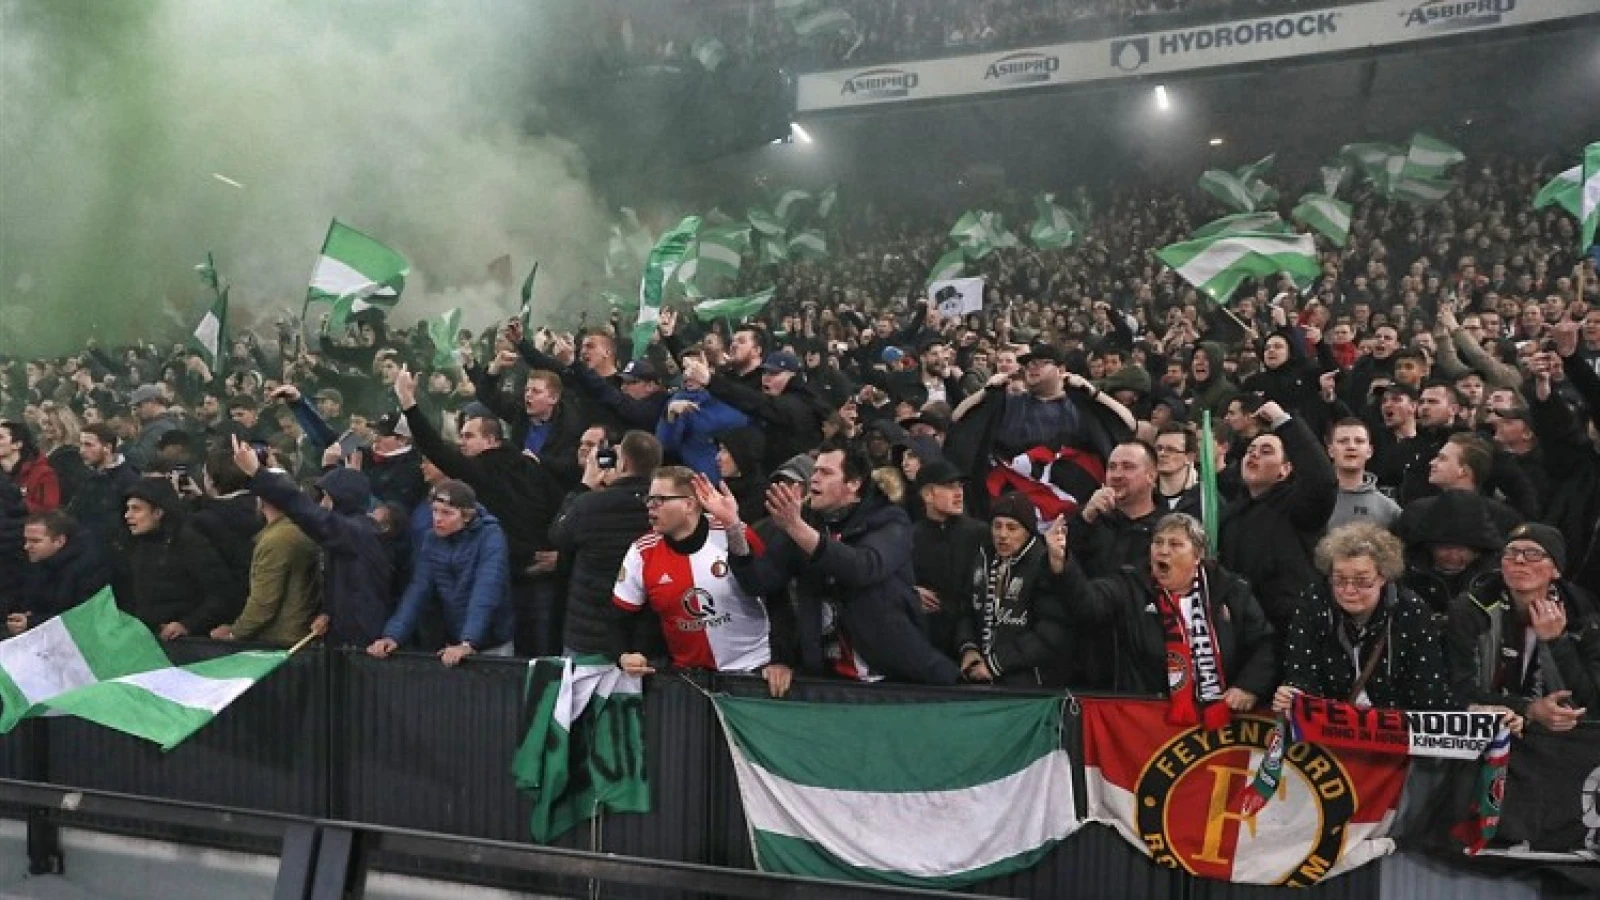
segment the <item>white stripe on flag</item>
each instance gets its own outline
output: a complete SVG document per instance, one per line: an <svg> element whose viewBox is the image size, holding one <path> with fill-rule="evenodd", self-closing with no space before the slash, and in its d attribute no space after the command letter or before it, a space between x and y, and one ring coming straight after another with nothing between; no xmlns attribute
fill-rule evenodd
<svg viewBox="0 0 1600 900"><path fill-rule="evenodd" d="M793 783L750 762L732 741L730 745L749 825L753 829L810 841L817 835L833 835L819 843L824 850L853 867L925 877L943 877L997 863L1065 837L1077 828L1070 765L1066 751L1053 751L1014 774L986 784L955 790L915 792L873 792L836 790Z"/></svg>
<svg viewBox="0 0 1600 900"><path fill-rule="evenodd" d="M218 345L221 323L215 314L208 310L194 332L194 336L200 344L213 358L210 362L214 366L220 357L220 349Z"/></svg>
<svg viewBox="0 0 1600 900"><path fill-rule="evenodd" d="M340 260L327 256L320 256L311 278L310 286L314 290L338 297L354 294L364 296L379 286L372 279Z"/></svg>
<svg viewBox="0 0 1600 900"><path fill-rule="evenodd" d="M208 712L214 716L257 683L252 678L208 678L180 668L173 667L129 675L111 680L141 688L170 703Z"/></svg>
<svg viewBox="0 0 1600 900"><path fill-rule="evenodd" d="M704 259L721 263L733 268L738 268L741 261L741 255L736 249L723 244L702 241L699 248L699 256Z"/></svg>
<svg viewBox="0 0 1600 900"><path fill-rule="evenodd" d="M97 679L63 620L57 616L17 637L0 642L0 665L31 705L76 688L95 683Z"/></svg>
<svg viewBox="0 0 1600 900"><path fill-rule="evenodd" d="M1177 269L1190 284L1200 285L1208 283L1223 271L1231 267L1241 259L1253 253L1268 256L1292 254L1314 257L1315 249L1310 236L1302 235L1295 239L1274 241L1244 237L1232 237L1221 239L1215 244L1202 251Z"/></svg>

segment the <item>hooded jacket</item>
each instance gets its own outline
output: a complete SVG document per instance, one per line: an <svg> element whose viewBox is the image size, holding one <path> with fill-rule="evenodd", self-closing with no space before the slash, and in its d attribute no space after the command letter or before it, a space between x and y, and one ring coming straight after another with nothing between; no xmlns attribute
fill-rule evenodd
<svg viewBox="0 0 1600 900"><path fill-rule="evenodd" d="M1415 525L1400 535L1407 547L1407 569L1401 583L1423 600L1434 613L1443 616L1454 598L1480 575L1493 569L1496 563L1495 554L1502 548L1503 540L1489 519L1481 495L1468 491L1452 491L1442 494L1423 514L1415 518ZM1479 552L1477 559L1460 572L1451 574L1440 571L1434 566L1430 548L1434 545L1462 546Z"/></svg>
<svg viewBox="0 0 1600 900"><path fill-rule="evenodd" d="M1224 364L1225 350L1221 344L1209 341L1198 344L1196 352L1204 354L1209 362L1211 377L1204 382L1194 381L1190 384L1186 398L1190 405L1192 414L1197 420L1201 411L1210 411L1214 418L1220 419L1225 412L1228 404L1238 393L1238 389L1225 375Z"/></svg>
<svg viewBox="0 0 1600 900"><path fill-rule="evenodd" d="M56 473L42 454L18 462L9 474L12 481L22 493L29 514L45 513L56 509L61 505L61 492Z"/></svg>
<svg viewBox="0 0 1600 900"><path fill-rule="evenodd" d="M451 643L467 643L477 650L491 649L512 641L513 614L509 591L509 574L506 542L498 520L480 504L472 520L456 533L444 538L430 530L414 557L412 578L394 613L383 627L383 636L402 644L410 638L427 603L437 603L443 614L447 634Z"/></svg>
<svg viewBox="0 0 1600 900"><path fill-rule="evenodd" d="M959 674L956 662L933 648L923 627L912 564L911 524L904 511L873 491L838 522L824 523L808 511L807 518L823 535L815 550L806 556L786 533L777 532L762 555L733 556L729 566L746 591L764 597L783 597L791 579L797 580L799 657L808 673L824 672L823 635L828 613L859 658L874 672L893 680L932 684L955 684Z"/></svg>
<svg viewBox="0 0 1600 900"><path fill-rule="evenodd" d="M318 479L317 488L332 499L333 509L327 511L304 494L285 476L260 469L250 480L249 489L278 509L323 549L323 612L330 616L328 639L334 645L364 648L380 637L392 607L390 589L392 559L376 524L368 514L372 494L365 475L355 469L334 468Z"/></svg>
<svg viewBox="0 0 1600 900"><path fill-rule="evenodd" d="M1075 560L1069 559L1064 578L1065 609L1070 622L1079 627L1097 627L1114 643L1113 691L1164 696L1168 694L1168 665L1164 629L1157 603L1157 589L1146 569L1125 568L1108 577L1089 580ZM1209 562L1206 567L1214 629L1228 687L1237 687L1265 701L1278 682L1279 662L1272 627L1245 580Z"/></svg>
<svg viewBox="0 0 1600 900"><path fill-rule="evenodd" d="M1456 705L1440 634L1429 606L1408 590L1395 584L1386 585L1377 607L1365 625L1358 628L1336 604L1326 580L1320 580L1308 588L1291 621L1285 642L1283 683L1315 696L1337 700L1349 700L1359 674L1377 652L1381 654L1363 690L1374 707L1412 709L1447 709Z"/></svg>
<svg viewBox="0 0 1600 900"><path fill-rule="evenodd" d="M1378 490L1376 476L1370 472L1364 472L1362 484L1354 489L1340 488L1333 512L1327 524L1328 531L1352 522L1369 522L1388 529L1401 515L1401 507Z"/></svg>
<svg viewBox="0 0 1600 900"><path fill-rule="evenodd" d="M128 555L127 590L118 596L119 604L157 633L168 623L179 622L191 635L202 636L218 625L233 620L244 600L231 592L232 576L211 542L185 518L178 496L166 480L145 478L129 490L129 497L140 499L163 511L159 525L149 533L130 536Z"/></svg>
<svg viewBox="0 0 1600 900"><path fill-rule="evenodd" d="M190 515L192 526L210 541L229 573L230 580L225 589L231 601L242 605L248 593L255 538L265 524L257 509L255 498L245 490L234 495L223 497L203 497L198 500Z"/></svg>
<svg viewBox="0 0 1600 900"><path fill-rule="evenodd" d="M716 442L730 453L740 474L725 480L738 501L741 520L750 525L766 517L765 496L768 485L768 473L764 464L766 438L758 427L752 425L720 433Z"/></svg>

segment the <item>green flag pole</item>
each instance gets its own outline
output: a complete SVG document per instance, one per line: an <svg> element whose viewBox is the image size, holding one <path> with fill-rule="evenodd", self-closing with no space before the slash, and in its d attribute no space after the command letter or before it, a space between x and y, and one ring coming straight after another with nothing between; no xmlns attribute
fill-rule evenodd
<svg viewBox="0 0 1600 900"><path fill-rule="evenodd" d="M1220 498L1218 488L1218 474L1216 468L1214 434L1212 429L1211 412L1207 409L1202 416L1201 444L1199 451L1201 490L1201 513L1210 553L1216 554L1220 514Z"/></svg>

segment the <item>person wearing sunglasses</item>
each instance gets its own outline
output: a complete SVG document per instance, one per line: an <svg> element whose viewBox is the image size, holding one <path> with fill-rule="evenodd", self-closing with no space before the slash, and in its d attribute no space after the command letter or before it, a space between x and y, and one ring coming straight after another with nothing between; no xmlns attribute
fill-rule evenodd
<svg viewBox="0 0 1600 900"><path fill-rule="evenodd" d="M1559 530L1541 523L1524 523L1511 531L1500 555L1500 570L1476 580L1450 607L1446 643L1451 676L1458 703L1508 706L1531 722L1552 731L1568 731L1583 720L1600 715L1600 613L1593 596L1562 576L1567 563L1567 545Z"/></svg>
<svg viewBox="0 0 1600 900"><path fill-rule="evenodd" d="M1275 690L1273 710L1286 713L1299 693L1371 707L1414 709L1447 709L1455 705L1439 635L1428 605L1397 581L1404 570L1404 548L1398 538L1372 522L1354 522L1333 529L1317 544L1315 562L1323 577L1313 584L1299 602L1286 634L1283 683Z"/></svg>

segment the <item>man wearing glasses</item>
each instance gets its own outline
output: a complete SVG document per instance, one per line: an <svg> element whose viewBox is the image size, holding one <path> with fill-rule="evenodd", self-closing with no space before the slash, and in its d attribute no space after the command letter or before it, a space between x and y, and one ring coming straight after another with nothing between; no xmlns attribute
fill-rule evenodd
<svg viewBox="0 0 1600 900"><path fill-rule="evenodd" d="M1551 731L1567 731L1600 710L1600 620L1593 597L1561 576L1567 561L1566 543L1557 528L1528 522L1513 529L1501 552L1501 571L1479 579L1450 605L1447 644L1451 678L1458 704L1506 705L1524 718Z"/></svg>
<svg viewBox="0 0 1600 900"><path fill-rule="evenodd" d="M754 530L739 520L737 501L726 486L719 489L689 468L676 466L657 469L646 498L650 530L628 548L611 601L631 619L648 605L656 614L673 666L725 672L761 671L774 698L786 695L793 673L787 661L795 651L793 609L782 597L768 608L760 598L745 591L729 570L730 546L742 552L761 552L761 543ZM654 673L647 654L634 649L619 655L618 666L631 675ZM635 627L633 634L619 635L619 646L638 648L648 644Z"/></svg>

